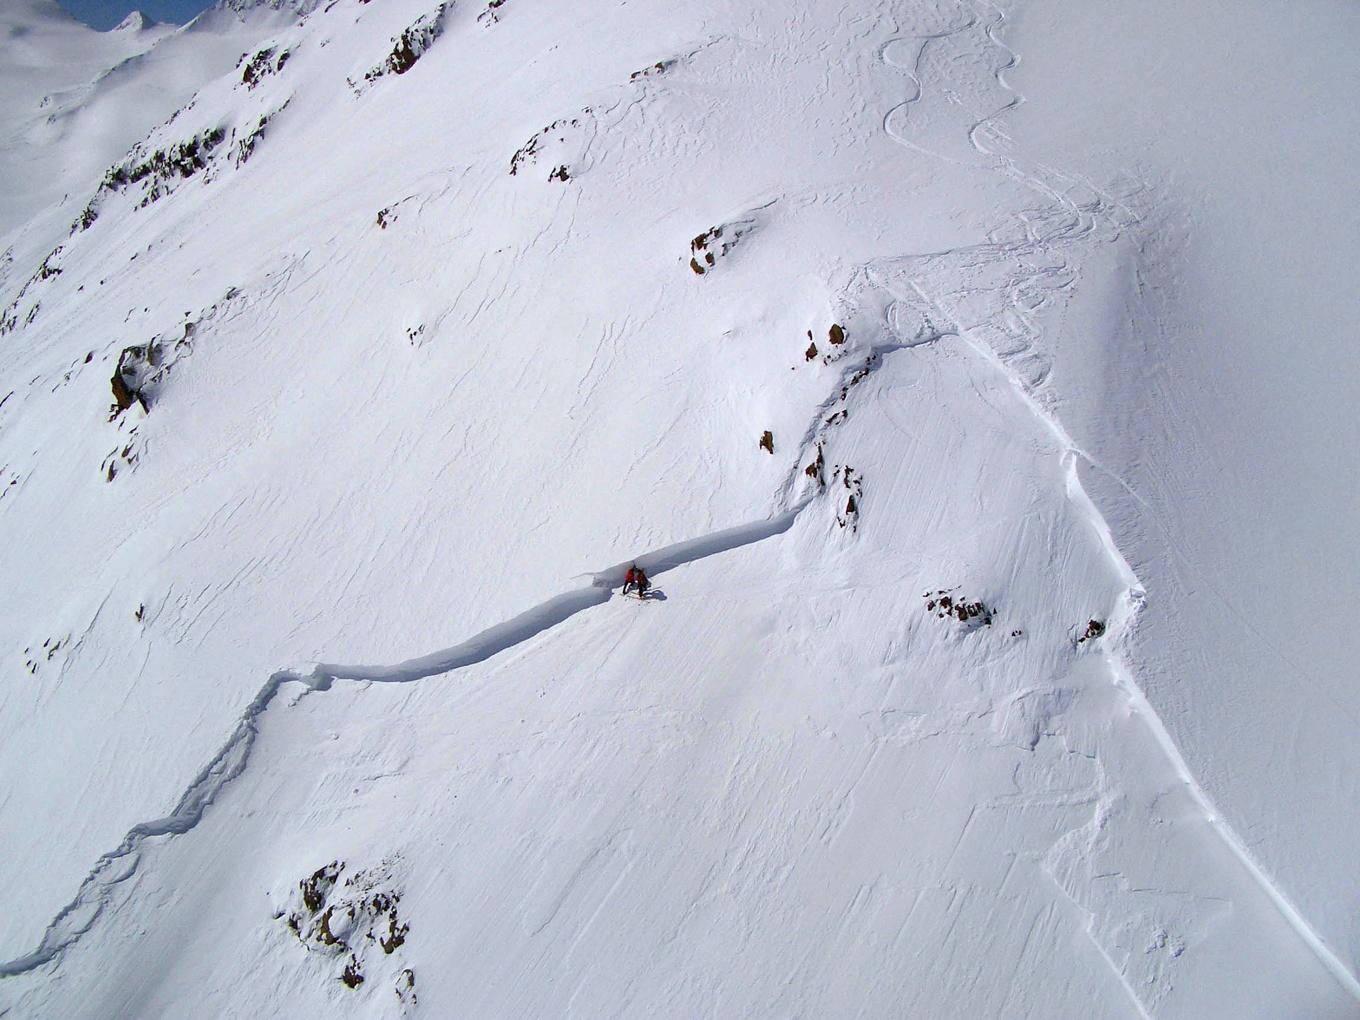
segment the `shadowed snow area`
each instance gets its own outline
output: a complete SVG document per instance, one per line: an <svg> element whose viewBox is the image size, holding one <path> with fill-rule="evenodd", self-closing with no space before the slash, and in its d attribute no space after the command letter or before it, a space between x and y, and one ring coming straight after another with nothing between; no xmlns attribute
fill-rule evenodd
<svg viewBox="0 0 1360 1020"><path fill-rule="evenodd" d="M1191 456L1128 425L1141 415L1192 415L1197 395L1158 366L1179 363L1188 234L1237 220L1182 179L1213 164L1191 137L1136 153L1117 148L1120 123L1142 131L1183 98L1154 90L1136 117L1055 68L1094 31L1065 1L869 0L844 5L332 1L303 16L234 4L175 34L158 27L79 36L87 66L50 85L72 33L36 1L15 14L4 46L30 45L31 78L0 70L5 96L105 82L64 101L60 146L16 114L0 125L0 160L32 169L0 262L0 521L11 583L1 590L0 837L12 874L0 927L0 1016L523 1016L1344 1017L1360 1010L1347 802L1360 770L1340 719L1360 714L1335 641L1308 683L1237 669L1232 633L1188 618L1198 576L1270 582L1224 553L1183 543L1232 480L1148 493L1143 470L1180 471L1211 449L1246 471L1230 421L1200 421ZM161 90L157 54L185 69L163 112L101 148L91 104ZM1255 704L1284 705L1333 775L1321 788L1312 761L1269 774ZM241 41L222 66L165 48L192 33ZM1125 15L1119 30L1144 41L1200 17L1168 10L1154 26ZM1237 627L1280 649L1260 606L1243 595ZM1100 122L1109 148L1084 150L1062 111ZM41 167L67 149L99 164L52 182ZM631 562L651 574L651 598L618 597ZM1190 103L1248 124L1207 90ZM1248 50L1271 20L1233 23ZM1353 84L1313 99L1349 112ZM1252 366L1263 341L1245 331L1240 357Z"/></svg>
<svg viewBox="0 0 1360 1020"><path fill-rule="evenodd" d="M244 52L293 19L290 15L264 6L238 11L210 9L183 27L139 21L136 12L115 29L101 33L75 20L54 0L6 0L0 7L0 181L0 295L7 305L33 269L76 230L107 170L151 130L176 114L202 85L230 71ZM8 318L0 312L0 329Z"/></svg>

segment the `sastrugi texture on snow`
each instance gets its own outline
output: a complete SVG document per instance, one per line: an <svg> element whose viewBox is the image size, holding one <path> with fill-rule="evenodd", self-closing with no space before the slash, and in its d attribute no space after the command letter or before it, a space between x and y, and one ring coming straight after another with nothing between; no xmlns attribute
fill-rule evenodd
<svg viewBox="0 0 1360 1020"><path fill-rule="evenodd" d="M183 28L134 19L105 34L78 25L50 0L16 0L0 12L0 524L6 566L0 615L0 839L12 877L0 927L0 1015L78 1018L258 1015L470 1016L1342 1017L1360 1012L1355 720L1358 457L1352 420L1360 376L1343 352L1360 321L1347 273L1360 255L1351 177L1360 157L1360 81L1348 71L1360 14L1322 4L1174 5L1101 13L1073 0L854 0L842 5L486 0L223 1Z"/></svg>

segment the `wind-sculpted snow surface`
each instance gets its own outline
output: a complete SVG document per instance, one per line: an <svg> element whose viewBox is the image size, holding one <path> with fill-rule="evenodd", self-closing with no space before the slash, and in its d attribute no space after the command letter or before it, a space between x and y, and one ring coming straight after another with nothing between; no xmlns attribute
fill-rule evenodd
<svg viewBox="0 0 1360 1020"><path fill-rule="evenodd" d="M330 690L335 680L387 683L410 683L479 663L519 645L582 611L609 601L613 588L621 584L628 564L620 564L595 573L589 586L565 592L449 648L389 666L319 664L309 671L281 670L272 674L245 710L230 738L196 777L168 816L134 825L117 848L101 856L73 900L53 920L35 951L0 964L0 977L14 977L50 963L94 925L107 904L111 888L125 881L137 870L143 843L156 837L184 835L195 827L223 789L245 771L258 730L258 721L285 685L301 685L303 694ZM682 565L787 532L804 505L766 521L737 526L646 553L635 559L655 576Z"/></svg>
<svg viewBox="0 0 1360 1020"><path fill-rule="evenodd" d="M1005 11L985 3L865 0L842 10L769 3L554 5L335 0L271 40L140 146L141 159L216 127L255 139L248 164L213 158L139 209L138 191L112 192L59 251L10 251L0 269L17 293L0 380L0 520L15 585L0 589L0 638L23 670L0 687L0 763L33 776L0 801L0 832L20 874L0 921L2 1007L19 1016L349 1015L592 1016L1342 1016L1358 1002L1348 969L1195 777L1141 689L1133 649L1159 592L1121 548L1093 486L1123 482L1066 428L1071 379L1121 308L1070 336L1095 272L1118 271L1156 189L1145 174L1120 186L1031 160L1009 133L1022 104ZM400 888L403 957L381 970L340 969L319 899L306 947L287 927L309 877L340 872ZM635 560L663 589L647 601L610 598ZM157 352L193 334L169 370ZM544 600L543 577L576 585ZM428 654L450 630L472 637Z"/></svg>
<svg viewBox="0 0 1360 1020"><path fill-rule="evenodd" d="M1342 269L1360 256L1360 208L1346 198L1360 147L1355 121L1360 83L1346 75L1360 14L1353 8L1288 19L1268 5L1223 20L1214 6L1170 11L1127 7L1115 18L1097 17L1085 4L1061 0L1016 18L1006 38L1025 60L1010 76L1028 98L1005 123L1028 158L1103 181L1123 178L1135 222L1121 242L1089 265L1059 330L1050 330L1057 360L1070 368L1062 391L1064 424L1101 466L1086 482L1151 595L1130 649L1130 666L1189 764L1254 857L1353 975L1360 972L1360 871L1319 866L1340 846L1360 843L1354 731L1360 718L1360 688L1352 682L1360 635L1346 617L1360 595L1360 544L1353 540L1358 446L1330 440L1346 431L1360 396L1360 373L1339 367L1334 352L1360 329L1360 309ZM1224 111L1217 98L1237 83L1240 66L1252 66L1256 102ZM1192 41L1211 35L1233 61L1206 60ZM1100 359L1085 358L1090 337L1100 343ZM1304 153L1309 171L1293 172Z"/></svg>
<svg viewBox="0 0 1360 1020"><path fill-rule="evenodd" d="M897 142L915 144L901 126L908 110L921 100L926 47L971 34L970 45L995 55L973 61L961 87L983 97L990 87L998 98L971 103L973 110L994 108L967 132L975 152L1049 201L1047 206L1018 213L1016 227L998 229L989 243L877 263L869 268L869 278L895 296L887 318L914 336L935 336L941 320L979 349L1002 362L1024 394L1037 398L1033 413L1048 424L1066 451L1067 493L1098 533L1116 570L1127 580L1128 589L1113 637L1126 635L1146 597L1145 589L1117 547L1108 526L1083 488L1079 468L1083 462L1102 472L1106 469L1083 452L1043 405L1052 405L1044 386L1051 370L1051 357L1039 347L1038 314L1070 292L1076 281L1081 247L1113 243L1135 218L1126 204L1074 178L1040 166L1032 170L997 149L1008 141L994 120L1022 100L1004 81L1004 73L1016 65L1015 55L996 35L1005 15L993 8L985 20L961 19L954 26L912 36L910 73L916 96L890 113L884 128ZM1246 872L1347 992L1360 1002L1360 983L1267 874L1195 778L1124 662L1114 662L1115 680L1124 689L1201 812ZM903 50L906 40L899 38L883 49L883 57L890 65L906 67L892 56ZM917 137L938 137L930 123L913 128ZM945 92L955 92L962 84L954 73ZM1131 995L1146 1007L1142 994L1131 988ZM893 280L905 280L906 287L892 287Z"/></svg>
<svg viewBox="0 0 1360 1020"><path fill-rule="evenodd" d="M193 26L126 24L110 32L96 32L76 21L53 0L20 0L0 10L0 94L6 99L0 112L0 174L7 181L0 202L0 250L12 242L27 260L39 259L62 239L107 170L150 131L189 101L198 88L229 72L238 56L270 33L285 29L299 15L260 4L240 4L240 12L215 11L202 15ZM9 303L14 293L0 279L0 303Z"/></svg>
<svg viewBox="0 0 1360 1020"><path fill-rule="evenodd" d="M75 899L55 917L34 952L0 964L0 977L13 977L50 963L94 925L106 906L111 888L126 880L137 870L143 845L150 838L181 835L193 829L224 786L239 776L246 766L257 731L256 719L267 709L283 685L297 683L311 690L327 689L330 679L314 673L304 676L292 671L281 671L272 675L246 710L231 737L195 779L168 816L134 825L117 848L101 856L81 887Z"/></svg>

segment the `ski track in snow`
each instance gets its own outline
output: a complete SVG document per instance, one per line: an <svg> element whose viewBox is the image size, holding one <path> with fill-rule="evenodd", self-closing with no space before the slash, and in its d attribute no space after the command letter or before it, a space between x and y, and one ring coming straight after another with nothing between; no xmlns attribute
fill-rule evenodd
<svg viewBox="0 0 1360 1020"><path fill-rule="evenodd" d="M846 294L872 290L892 296L887 312L892 339L867 347L870 358L945 339L957 339L1007 373L1028 406L1063 448L1067 498L1096 533L1127 588L1123 604L1109 622L1112 647L1128 641L1146 592L1116 544L1105 520L1082 486L1079 464L1110 473L1080 448L1045 404L1043 389L1050 369L1031 315L1072 285L1076 275L1066 252L1085 243L1103 243L1118 235L1124 213L1119 202L1086 182L1041 166L1029 172L1001 150L1006 139L994 119L1024 101L1003 79L1018 57L997 38L1006 18L990 6L985 18L963 9L888 41L878 52L883 63L904 73L915 93L883 116L883 131L896 141L948 162L982 161L1043 197L1045 206L1018 214L1020 237L997 237L984 244L878 260L853 273ZM285 686L298 685L298 697L330 690L335 681L411 683L480 663L528 641L585 610L609 602L627 567L626 561L588 575L588 583L555 596L456 645L391 665L316 664L312 669L283 669L272 673L243 712L226 742L196 776L167 816L133 825L116 848L100 856L71 901L57 914L32 952L0 964L0 977L22 976L55 961L96 924L116 887L136 873L145 841L190 833L224 789L245 772L259 728L257 722ZM969 33L1000 51L985 90L999 91L997 108L978 117L966 133L969 150L942 151L917 136L916 122L929 119L926 62L933 49ZM1360 1000L1360 985L1264 871L1197 781L1124 659L1113 651L1105 656L1113 678L1214 830L1297 933L1350 994ZM790 508L767 519L713 532L636 557L652 575L786 533L814 499L793 502L803 461L824 430L818 425L837 400L831 395L814 410L789 477L779 491L779 504ZM1093 930L1087 933L1143 1016L1149 1010ZM852 367L847 365L830 393L837 393Z"/></svg>
<svg viewBox="0 0 1360 1020"><path fill-rule="evenodd" d="M1025 101L1005 80L1004 73L1018 65L1019 57L998 38L1006 15L989 3L987 18L970 17L901 34L879 48L880 60L906 74L915 93L883 117L883 130L896 142L950 162L965 162L962 157L924 145L907 131L911 116L924 99L923 65L930 47L975 30L1002 55L993 68L994 84L1003 94L996 109L981 115L966 133L974 155L988 161L992 168L1044 196L1050 207L1019 214L1026 237L880 261L863 268L868 280L890 293L916 316L921 343L956 336L1009 377L1029 408L1065 451L1066 496L1097 534L1114 567L1126 583L1125 599L1108 625L1112 648L1126 644L1147 591L1117 546L1107 522L1081 484L1079 463L1087 463L1133 494L1129 485L1081 449L1042 400L1051 365L1036 345L1039 333L1028 315L1048 303L1047 290L1068 291L1076 277L1062 251L1086 241L1114 240L1131 214L1124 205L1089 182L1040 165L1028 171L1001 149L1008 138L993 121ZM1348 992L1360 1001L1360 981L1336 956L1260 864L1199 783L1161 719L1138 685L1127 660L1112 651L1104 656L1112 676L1210 826L1301 939ZM1088 934L1142 1015L1149 1015L1144 1002L1092 930ZM902 46L914 52L910 60L894 59ZM905 281L910 294L894 292L892 282ZM988 272L1001 270L1001 279L988 287ZM1085 202L1070 197L1073 190L1089 195ZM959 288L960 277L982 284ZM984 314L977 313L978 295L984 295ZM948 290L932 284L943 276ZM1002 300L985 301L988 290ZM951 90L950 103L962 102Z"/></svg>
<svg viewBox="0 0 1360 1020"><path fill-rule="evenodd" d="M0 979L26 974L52 962L90 930L101 915L114 888L137 872L142 846L148 839L184 835L199 823L222 790L245 771L258 730L257 722L285 686L295 684L302 688L299 696L330 690L336 680L384 683L410 683L489 660L556 626L580 612L609 601L631 563L636 562L654 576L684 565L788 532L802 511L813 501L809 498L766 520L735 526L669 545L587 575L590 584L553 597L458 644L430 654L391 665L349 665L320 663L310 670L282 669L273 673L246 708L228 740L189 785L169 815L134 825L116 848L102 855L81 885L74 899L56 915L33 952L0 964Z"/></svg>

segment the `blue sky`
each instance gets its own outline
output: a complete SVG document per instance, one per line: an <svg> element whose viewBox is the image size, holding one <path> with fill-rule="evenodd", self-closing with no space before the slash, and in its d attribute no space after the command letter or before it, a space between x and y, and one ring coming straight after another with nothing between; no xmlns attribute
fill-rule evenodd
<svg viewBox="0 0 1360 1020"><path fill-rule="evenodd" d="M183 23L211 5L212 0L59 0L62 6L74 16L95 28L102 30L114 27L132 10L138 9L154 20Z"/></svg>

